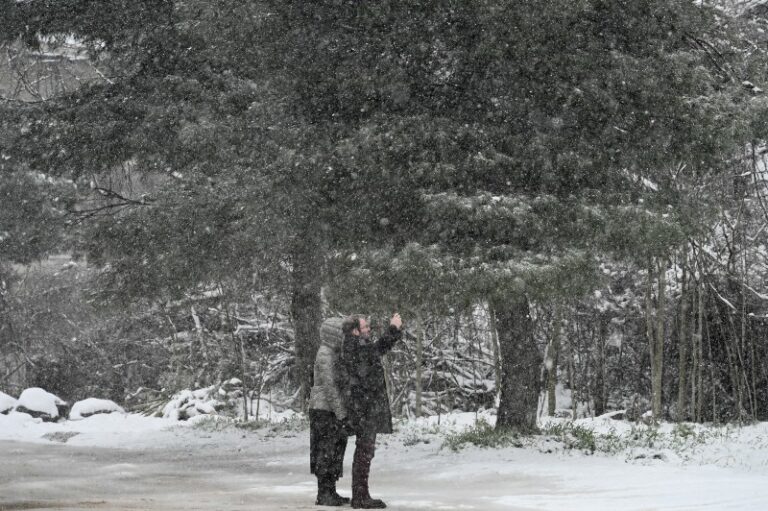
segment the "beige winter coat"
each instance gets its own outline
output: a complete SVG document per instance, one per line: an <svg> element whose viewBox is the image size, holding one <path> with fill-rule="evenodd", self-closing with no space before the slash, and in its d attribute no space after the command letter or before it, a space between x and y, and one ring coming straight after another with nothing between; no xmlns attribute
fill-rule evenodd
<svg viewBox="0 0 768 511"><path fill-rule="evenodd" d="M343 335L341 329L342 318L331 318L323 322L320 331L321 344L316 356L314 367L314 384L311 390L309 404L309 409L324 410L333 412L339 420L343 420L347 415L346 407L342 397L342 393L338 387L338 371L342 370L339 363L339 358L343 340Z"/></svg>

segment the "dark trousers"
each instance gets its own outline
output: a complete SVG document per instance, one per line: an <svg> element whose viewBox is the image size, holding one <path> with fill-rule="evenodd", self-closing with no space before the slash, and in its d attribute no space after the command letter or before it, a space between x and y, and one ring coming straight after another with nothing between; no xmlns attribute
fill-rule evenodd
<svg viewBox="0 0 768 511"><path fill-rule="evenodd" d="M356 440L356 445L353 459L352 478L353 506L356 502L360 502L371 498L369 492L369 478L371 463L375 453L376 432L364 432L357 435Z"/></svg>
<svg viewBox="0 0 768 511"><path fill-rule="evenodd" d="M342 477L344 456L347 444L347 437L333 412L322 410L309 410L310 428L310 472L320 478L327 478L335 481Z"/></svg>

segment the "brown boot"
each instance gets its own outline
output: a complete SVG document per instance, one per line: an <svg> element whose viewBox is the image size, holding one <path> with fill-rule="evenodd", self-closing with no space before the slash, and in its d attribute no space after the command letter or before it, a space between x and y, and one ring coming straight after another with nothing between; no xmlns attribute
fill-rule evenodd
<svg viewBox="0 0 768 511"><path fill-rule="evenodd" d="M375 442L362 442L358 439L353 459L352 474L352 494L351 507L357 509L381 509L386 508L386 504L382 500L370 498L369 487L368 481L370 470L371 462L374 456Z"/></svg>

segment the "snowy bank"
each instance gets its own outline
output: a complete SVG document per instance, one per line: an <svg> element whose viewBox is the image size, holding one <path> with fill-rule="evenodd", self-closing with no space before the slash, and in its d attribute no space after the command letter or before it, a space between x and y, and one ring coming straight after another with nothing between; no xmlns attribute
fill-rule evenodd
<svg viewBox="0 0 768 511"><path fill-rule="evenodd" d="M549 418L541 424L543 433L488 449L466 441L458 451L446 447L450 438L482 439L482 435L493 434L494 412L488 410L475 413L455 413L396 422L393 435L380 435L374 469L376 492L395 509L488 509L523 508L549 511L611 509L642 511L667 509L768 510L768 489L762 482L768 474L768 422L736 428L691 424L663 424L657 427L617 420L609 416L573 421ZM14 453L14 444L2 444L3 439L50 445L61 442L71 446L117 448L125 451L121 458L135 454L174 464L158 468L162 474L174 471L184 474L179 485L197 473L189 469L191 461L218 466L221 472L200 471L200 477L239 487L232 495L252 495L258 491L261 498L287 499L283 504L258 509L296 508L312 502L315 483L307 468L309 437L306 421L301 414L285 413L273 422L242 422L219 415L200 415L185 421L131 414L97 414L80 420L52 423L17 412L0 415L0 457ZM350 467L354 443L347 450L345 467ZM67 457L61 450L50 450L51 456ZM340 489L349 484L348 474ZM276 486L262 486L271 480Z"/></svg>
<svg viewBox="0 0 768 511"><path fill-rule="evenodd" d="M146 417L135 414L97 414L77 421L47 422L25 413L12 412L7 415L0 415L0 440L8 440L37 443L66 442L67 444L100 447L138 448L173 445L174 431L182 423L167 419Z"/></svg>
<svg viewBox="0 0 768 511"><path fill-rule="evenodd" d="M122 407L110 400L93 398L89 398L84 400L76 402L73 406L70 412L69 417L70 420L79 420L94 415L102 413L124 413L125 411Z"/></svg>
<svg viewBox="0 0 768 511"><path fill-rule="evenodd" d="M55 421L61 416L61 412L67 405L67 403L55 395L48 392L41 388L33 387L23 391L19 398L15 410L49 421Z"/></svg>
<svg viewBox="0 0 768 511"><path fill-rule="evenodd" d="M17 405L17 400L11 396L0 391L0 414L5 414L9 412L14 409Z"/></svg>

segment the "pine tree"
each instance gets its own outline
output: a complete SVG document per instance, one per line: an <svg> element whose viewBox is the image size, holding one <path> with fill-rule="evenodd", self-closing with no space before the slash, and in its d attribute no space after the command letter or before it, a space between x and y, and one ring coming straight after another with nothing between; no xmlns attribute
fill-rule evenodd
<svg viewBox="0 0 768 511"><path fill-rule="evenodd" d="M308 388L327 260L352 251L389 253L388 267L398 261L431 260L439 271L415 301L421 302L452 281L464 302L491 302L497 319L502 359L502 398L499 427L534 428L540 356L527 325L530 302L579 295L594 285L595 253L662 254L681 240L692 216L667 209L675 174L699 176L719 171L731 148L748 130L731 130L721 119L739 120L739 96L701 37L716 30L714 12L686 1L489 1L361 2L324 0L316 2L99 2L80 0L47 4L5 1L4 38L35 43L38 34L74 32L103 59L108 79L45 106L46 121L28 111L26 140L36 137L52 149L40 155L27 143L14 144L14 156L41 170L91 182L101 201L84 216L111 212L98 221L87 251L136 297L165 296L229 275L238 278L265 268L292 297L299 379ZM120 171L144 178L145 193L134 193L114 176ZM648 194L648 182L660 188L662 193Z"/></svg>

